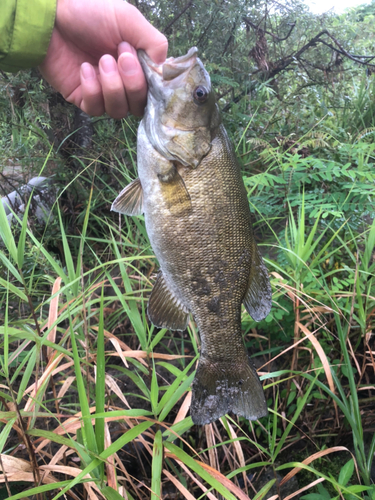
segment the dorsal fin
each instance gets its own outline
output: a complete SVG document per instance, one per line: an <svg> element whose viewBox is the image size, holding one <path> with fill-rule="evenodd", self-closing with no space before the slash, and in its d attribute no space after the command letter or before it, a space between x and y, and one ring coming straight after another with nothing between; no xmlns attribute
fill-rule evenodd
<svg viewBox="0 0 375 500"><path fill-rule="evenodd" d="M137 178L124 188L117 197L111 206L111 210L130 216L139 215L143 214L143 190L139 178Z"/></svg>
<svg viewBox="0 0 375 500"><path fill-rule="evenodd" d="M189 313L186 309L169 289L161 270L158 275L149 299L147 312L150 320L154 325L160 328L167 328L171 330L186 330Z"/></svg>
<svg viewBox="0 0 375 500"><path fill-rule="evenodd" d="M272 292L270 284L268 272L258 248L254 241L253 246L251 269L249 278L248 287L246 294L243 301L246 310L255 321L261 321L267 316L270 311L272 304Z"/></svg>

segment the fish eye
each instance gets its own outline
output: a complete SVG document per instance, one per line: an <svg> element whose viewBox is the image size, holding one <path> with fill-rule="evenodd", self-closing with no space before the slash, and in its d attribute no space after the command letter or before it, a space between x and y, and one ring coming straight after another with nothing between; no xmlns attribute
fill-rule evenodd
<svg viewBox="0 0 375 500"><path fill-rule="evenodd" d="M196 87L193 93L193 97L196 102L196 103L200 104L206 102L208 98L208 90L203 86L199 86L197 87Z"/></svg>

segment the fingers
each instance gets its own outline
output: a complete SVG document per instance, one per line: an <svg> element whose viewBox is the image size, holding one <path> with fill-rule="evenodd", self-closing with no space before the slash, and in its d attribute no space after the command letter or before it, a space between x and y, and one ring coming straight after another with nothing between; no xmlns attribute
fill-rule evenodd
<svg viewBox="0 0 375 500"><path fill-rule="evenodd" d="M92 116L100 116L105 112L113 118L120 119L126 116L129 109L123 82L118 70L116 60L110 55L105 55L99 60L98 75L92 65L88 63L82 63L81 69L82 101L80 107L88 114Z"/></svg>
<svg viewBox="0 0 375 500"><path fill-rule="evenodd" d="M129 111L136 116L142 116L146 102L147 86L145 78L134 48L125 42L119 45L119 57L118 62L110 55L105 55L99 60L98 74L90 63L83 63L81 66L81 72L82 100L80 106L85 112L92 116L100 116L105 112L113 118L118 119L126 117Z"/></svg>
<svg viewBox="0 0 375 500"><path fill-rule="evenodd" d="M110 55L104 55L99 62L100 80L102 88L104 103L106 112L112 117L118 119L125 117L129 112L128 102L123 82L118 70L118 66L115 59Z"/></svg>
<svg viewBox="0 0 375 500"><path fill-rule="evenodd" d="M119 55L118 60L118 66L127 97L130 112L136 116L142 116L146 102L147 90L147 84L135 50L128 42L122 42L118 48Z"/></svg>
<svg viewBox="0 0 375 500"><path fill-rule="evenodd" d="M97 117L106 112L112 117L119 119L124 117L130 112L138 117L142 115L146 104L147 84L141 66L137 57L136 49L143 48L156 63L163 63L166 57L168 45L167 40L157 29L153 27L135 7L128 3L114 0L115 12L120 39L125 40L118 44L118 62L109 54L101 56L97 69L88 63L82 64L80 73L82 98L80 106L86 113Z"/></svg>
<svg viewBox="0 0 375 500"><path fill-rule="evenodd" d="M89 63L86 62L81 65L80 71L81 87L82 99L80 104L77 104L83 111L92 116L100 116L105 112L105 108L101 85L97 74L93 66Z"/></svg>

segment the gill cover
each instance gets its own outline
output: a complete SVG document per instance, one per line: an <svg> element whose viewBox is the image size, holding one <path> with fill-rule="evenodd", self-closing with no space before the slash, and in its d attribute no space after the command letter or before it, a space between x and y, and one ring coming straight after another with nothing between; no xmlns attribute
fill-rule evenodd
<svg viewBox="0 0 375 500"><path fill-rule="evenodd" d="M220 118L209 76L197 55L197 49L193 46L186 55L178 58L168 58L164 64L159 65L154 63L143 50L139 50L138 54L149 88L147 105L143 121L147 137L154 148L169 161L176 161L190 167L195 168L199 165L203 157L207 155L211 148L212 131L220 125Z"/></svg>

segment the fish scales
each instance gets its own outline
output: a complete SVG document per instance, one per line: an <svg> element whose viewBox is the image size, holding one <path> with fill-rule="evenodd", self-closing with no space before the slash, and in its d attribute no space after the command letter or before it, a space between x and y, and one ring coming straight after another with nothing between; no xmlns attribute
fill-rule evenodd
<svg viewBox="0 0 375 500"><path fill-rule="evenodd" d="M263 390L256 372L249 359L242 340L241 323L241 306L242 302L255 320L261 320L268 314L271 304L271 291L267 272L253 237L249 205L239 166L225 129L221 123L208 75L196 54L196 49L191 49L187 55L177 59L169 58L163 67L155 65L144 53L139 55L149 85L148 106L138 131L138 168L139 180L136 186L127 186L113 203L113 209L131 215L144 212L147 232L161 269L149 301L148 312L151 320L156 326L184 330L191 312L198 327L201 340L200 360L192 387L193 393L191 411L193 422L202 425L213 421L230 411L250 419L256 419L268 413ZM159 101L163 101L164 108L160 110Z"/></svg>

